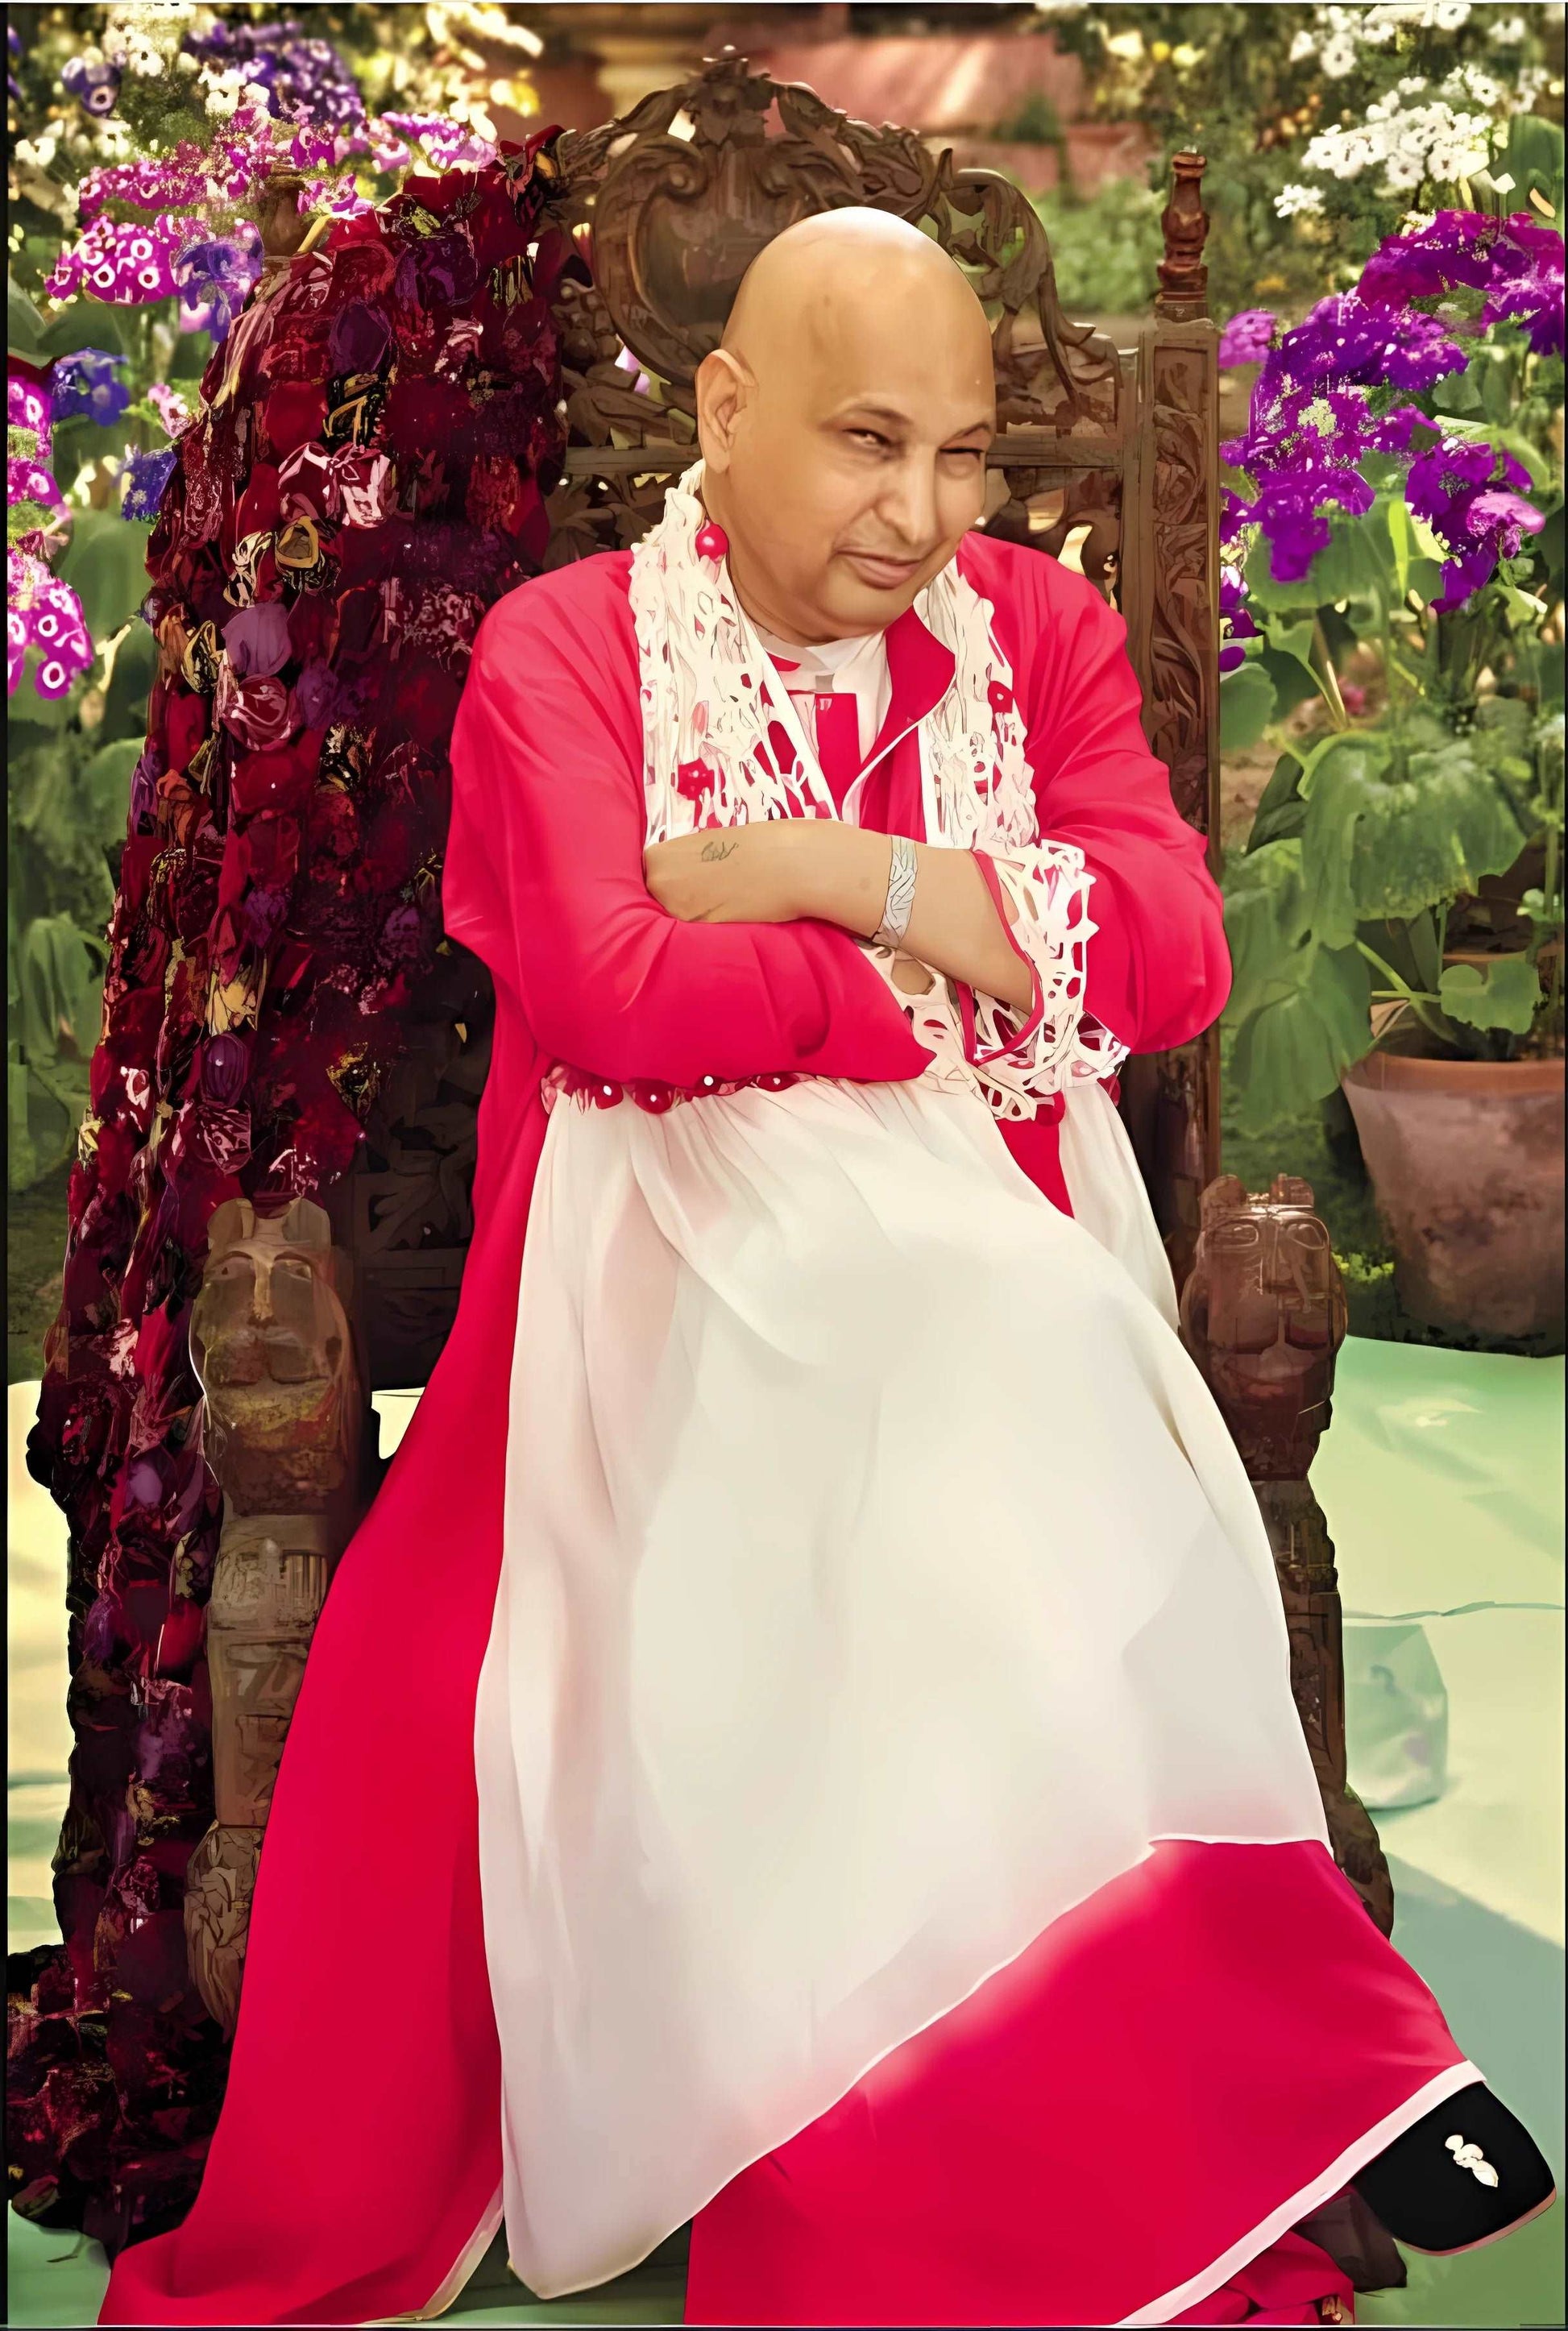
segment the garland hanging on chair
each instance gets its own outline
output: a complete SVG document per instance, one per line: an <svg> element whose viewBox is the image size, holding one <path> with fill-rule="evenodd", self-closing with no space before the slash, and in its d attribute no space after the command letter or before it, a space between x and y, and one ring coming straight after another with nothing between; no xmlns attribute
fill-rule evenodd
<svg viewBox="0 0 1568 2331"><path fill-rule="evenodd" d="M204 410L183 435L151 544L146 617L160 647L146 747L135 775L90 1102L71 1183L64 1287L28 1462L69 1517L71 1789L54 1876L62 1941L11 1961L8 2154L13 2205L40 2223L82 2229L110 2249L179 2222L194 2195L222 2097L227 2050L188 1982L183 1911L185 1864L213 1815L204 1628L222 1504L204 1457L187 1330L215 1207L242 1195L265 1213L322 1192L349 1167L375 1089L402 1049L401 1017L441 947L440 875L449 800L448 739L475 629L489 604L540 565L565 436L550 299L573 250L540 213L553 167L541 138L485 166L410 179L390 202L346 221L261 286L204 379Z"/></svg>

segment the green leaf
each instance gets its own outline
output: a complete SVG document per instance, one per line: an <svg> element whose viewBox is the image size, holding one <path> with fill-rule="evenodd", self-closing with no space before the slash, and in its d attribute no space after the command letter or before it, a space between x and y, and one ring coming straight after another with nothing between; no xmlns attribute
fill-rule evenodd
<svg viewBox="0 0 1568 2331"><path fill-rule="evenodd" d="M100 733L106 742L126 737L145 737L150 689L157 671L159 649L146 623L135 619L116 651Z"/></svg>
<svg viewBox="0 0 1568 2331"><path fill-rule="evenodd" d="M1479 737L1484 739L1489 761L1498 752L1507 755L1520 765L1519 775L1526 771L1535 722L1532 708L1522 699L1494 694L1481 699L1474 713L1474 727Z"/></svg>
<svg viewBox="0 0 1568 2331"><path fill-rule="evenodd" d="M1442 376L1434 384L1431 394L1439 413L1449 417L1477 417L1484 411L1481 386L1477 376L1478 366L1468 366Z"/></svg>
<svg viewBox="0 0 1568 2331"><path fill-rule="evenodd" d="M139 521L127 521L112 511L88 510L76 517L71 540L59 564L59 576L79 593L90 636L100 644L114 635L134 615L147 590L146 562L151 526Z"/></svg>
<svg viewBox="0 0 1568 2331"><path fill-rule="evenodd" d="M1512 397L1506 364L1492 358L1479 364L1481 408L1488 420L1499 423L1506 423L1512 412Z"/></svg>
<svg viewBox="0 0 1568 2331"><path fill-rule="evenodd" d="M1376 731L1342 737L1313 772L1308 813L1303 831L1303 869L1316 936L1327 947L1348 947L1363 920L1406 920L1423 909L1474 890L1478 877L1511 867L1527 839L1504 790L1481 763L1470 739L1449 737L1436 744L1408 747L1396 761L1386 734Z"/></svg>
<svg viewBox="0 0 1568 2331"><path fill-rule="evenodd" d="M15 969L19 991L17 1031L29 1062L44 1068L58 1057L62 1038L68 1035L81 1054L90 1051L95 1037L102 975L103 945L90 941L65 915L55 915L34 919L20 935Z"/></svg>
<svg viewBox="0 0 1568 2331"><path fill-rule="evenodd" d="M1547 514L1544 527L1535 539L1535 552L1546 569L1551 595L1554 599L1563 596L1564 567L1564 503L1561 496L1555 505Z"/></svg>
<svg viewBox="0 0 1568 2331"><path fill-rule="evenodd" d="M49 731L64 730L73 721L83 687L80 679L63 697L49 698L40 695L34 684L34 673L42 657L37 648L28 648L23 674L14 691L8 698L8 721Z"/></svg>
<svg viewBox="0 0 1568 2331"><path fill-rule="evenodd" d="M1417 553L1417 545L1411 517L1402 493L1392 496L1387 505L1387 518L1398 604L1404 604L1410 586L1411 566Z"/></svg>
<svg viewBox="0 0 1568 2331"><path fill-rule="evenodd" d="M107 744L90 757L82 773L78 795L77 823L98 845L107 847L125 839L131 777L143 749L143 737L135 736Z"/></svg>
<svg viewBox="0 0 1568 2331"><path fill-rule="evenodd" d="M1297 840L1287 839L1251 851L1227 864L1224 901L1225 928L1232 962L1232 982L1226 1016L1233 1022L1241 1022L1269 1003L1297 990L1310 975L1312 947L1307 907L1301 877L1301 845Z"/></svg>
<svg viewBox="0 0 1568 2331"><path fill-rule="evenodd" d="M1316 672L1298 656L1267 647L1258 660L1259 666L1273 684L1276 701L1275 718L1282 718L1302 703L1322 695L1322 688Z"/></svg>
<svg viewBox="0 0 1568 2331"><path fill-rule="evenodd" d="M43 348L44 319L33 301L14 281L8 270L8 356L40 369L48 364L49 358Z"/></svg>
<svg viewBox="0 0 1568 2331"><path fill-rule="evenodd" d="M1256 661L1221 677L1220 684L1221 746L1221 753L1242 753L1257 743L1276 715L1277 699L1273 682Z"/></svg>
<svg viewBox="0 0 1568 2331"><path fill-rule="evenodd" d="M1301 763L1296 753L1283 753L1259 800L1248 839L1247 851L1249 854L1274 841L1298 837L1306 819L1306 805L1299 794Z"/></svg>
<svg viewBox="0 0 1568 2331"><path fill-rule="evenodd" d="M170 382L199 382L212 358L213 344L210 334L203 328L193 332L181 332L177 338L169 371Z"/></svg>
<svg viewBox="0 0 1568 2331"><path fill-rule="evenodd" d="M1527 211L1532 187L1550 205L1561 221L1563 205L1564 136L1562 125L1536 113L1518 112L1507 121L1506 138L1494 132L1494 176L1510 175L1515 179L1515 190L1508 199L1510 207Z"/></svg>
<svg viewBox="0 0 1568 2331"><path fill-rule="evenodd" d="M1529 1032L1543 998L1537 968L1526 954L1502 956L1483 968L1470 964L1451 965L1443 970L1439 992L1443 1011L1450 1017L1473 1027L1524 1034Z"/></svg>
<svg viewBox="0 0 1568 2331"><path fill-rule="evenodd" d="M42 336L46 362L85 348L97 348L112 355L130 355L125 326L115 307L83 294L72 300L63 311L50 322Z"/></svg>
<svg viewBox="0 0 1568 2331"><path fill-rule="evenodd" d="M1276 582L1270 571L1271 555L1268 540L1260 538L1248 559L1245 574L1249 595L1259 608L1282 614L1296 610L1316 610L1345 600L1387 598L1394 584L1394 558L1386 517L1387 498L1381 496L1365 516L1356 519L1335 508L1326 512L1331 527L1331 541L1315 558L1306 576L1295 583Z"/></svg>
<svg viewBox="0 0 1568 2331"><path fill-rule="evenodd" d="M1338 950L1313 949L1306 978L1291 992L1267 1004L1238 1027L1229 1071L1239 1098L1238 1122L1242 1132L1260 1132L1281 1117L1295 1116L1336 1089L1343 1073L1372 1048L1368 967L1354 948Z"/></svg>
<svg viewBox="0 0 1568 2331"><path fill-rule="evenodd" d="M122 420L103 427L79 414L56 423L53 434L53 471L63 493L70 497L83 471L95 467L100 461L119 462L126 453L128 433Z"/></svg>

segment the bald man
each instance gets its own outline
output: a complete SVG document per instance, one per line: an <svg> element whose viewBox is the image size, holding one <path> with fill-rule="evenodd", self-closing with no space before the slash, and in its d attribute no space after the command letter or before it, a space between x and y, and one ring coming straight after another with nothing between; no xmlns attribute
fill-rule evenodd
<svg viewBox="0 0 1568 2331"><path fill-rule="evenodd" d="M635 551L592 557L513 593L484 622L455 731L446 923L493 972L499 1012L460 1318L386 1487L333 1580L275 1791L224 2111L186 2224L119 2257L102 2321L347 2323L441 2313L503 2229L514 2272L548 2298L622 2274L690 2222L688 2322L895 2324L1344 2319L1351 2280L1318 2240L1359 2187L1402 2236L1438 2250L1488 2240L1550 2198L1550 2173L1335 1867L1295 1707L1272 1557L1233 1446L1175 1335L1173 1288L1111 1096L1122 1058L1187 1042L1220 1011L1228 977L1217 894L1145 741L1120 621L1080 576L977 532L995 423L988 330L960 271L902 222L852 210L797 225L760 255L697 383L701 456Z"/></svg>

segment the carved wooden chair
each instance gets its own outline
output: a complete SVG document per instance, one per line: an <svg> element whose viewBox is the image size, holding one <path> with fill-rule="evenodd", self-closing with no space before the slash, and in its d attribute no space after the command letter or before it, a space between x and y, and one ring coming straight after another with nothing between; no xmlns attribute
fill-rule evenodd
<svg viewBox="0 0 1568 2331"><path fill-rule="evenodd" d="M1207 313L1201 156L1175 157L1157 290L1131 350L1062 313L1044 230L1022 192L993 172L958 168L908 130L851 121L803 85L776 85L728 50L688 83L649 96L622 120L560 139L555 214L573 233L592 280L566 282L557 303L569 425L565 475L550 502L550 566L634 542L660 511L666 485L697 457L693 374L717 340L744 270L764 243L803 214L851 204L883 208L925 228L965 267L993 319L1000 423L985 529L1073 562L1124 614L1152 747L1167 765L1178 810L1219 849L1217 332ZM1265 1198L1221 1182L1218 1031L1178 1051L1126 1064L1121 1105L1183 1298L1186 1335L1248 1460L1274 1541L1291 1638L1293 1679L1340 1859L1386 1931L1392 1898L1371 1821L1345 1790L1338 1603L1331 1546L1305 1476L1327 1415L1334 1356L1345 1330L1344 1294L1307 1185L1278 1181ZM451 1323L469 1231L468 1197L489 1004L478 966L456 955L422 1001L420 1037L376 1105L367 1155L329 1203L355 1267L372 1389L423 1384ZM651 377L643 389L623 365L627 349Z"/></svg>

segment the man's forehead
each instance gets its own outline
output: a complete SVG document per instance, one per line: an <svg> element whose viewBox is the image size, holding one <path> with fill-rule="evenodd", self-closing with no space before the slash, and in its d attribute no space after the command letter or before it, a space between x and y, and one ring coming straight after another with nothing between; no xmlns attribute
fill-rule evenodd
<svg viewBox="0 0 1568 2331"><path fill-rule="evenodd" d="M824 301L802 319L805 328L795 339L793 362L784 349L767 351L769 369L777 364L803 399L822 413L854 403L877 405L909 423L929 416L934 404L951 409L944 426L951 426L962 407L965 425L990 413L995 391L990 339L981 314L952 307L929 316L897 301L855 303Z"/></svg>

